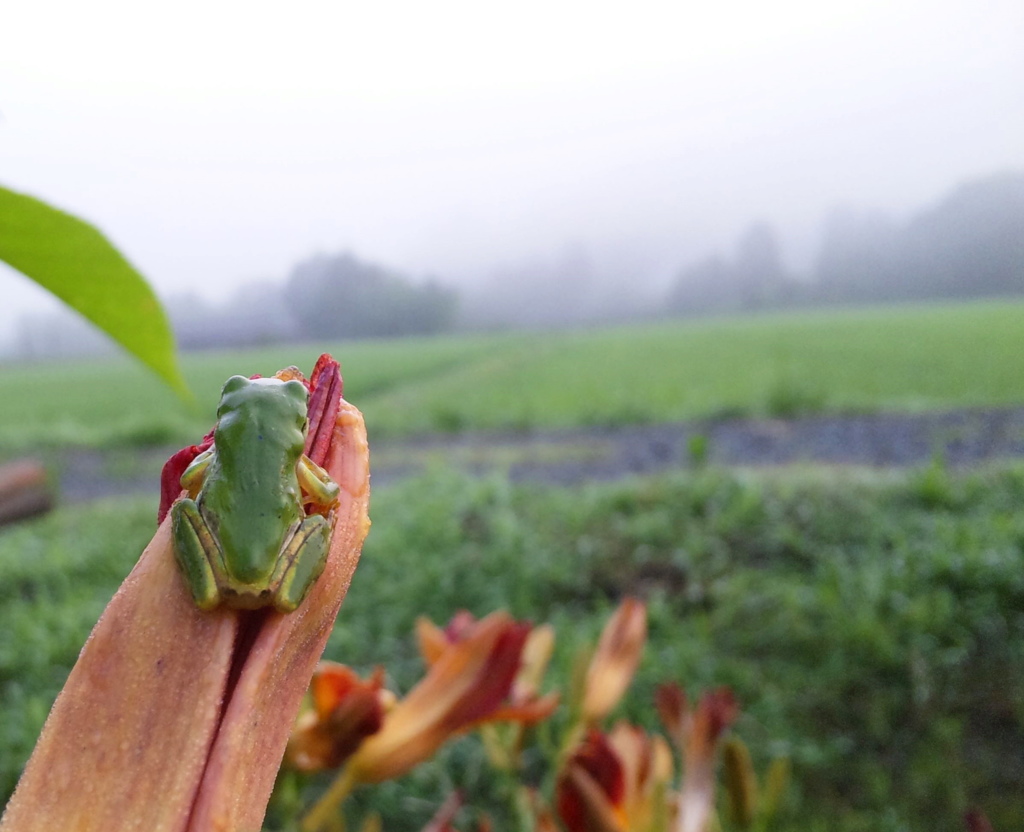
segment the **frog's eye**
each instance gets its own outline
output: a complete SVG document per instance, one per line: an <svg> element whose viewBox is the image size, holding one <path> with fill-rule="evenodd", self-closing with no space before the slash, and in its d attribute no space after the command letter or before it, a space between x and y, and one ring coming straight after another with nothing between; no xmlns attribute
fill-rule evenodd
<svg viewBox="0 0 1024 832"><path fill-rule="evenodd" d="M233 375L225 383L222 390L222 396L235 392L251 383L248 379L241 375Z"/></svg>
<svg viewBox="0 0 1024 832"><path fill-rule="evenodd" d="M288 396L293 399L296 403L301 403L304 407L308 401L308 392L304 384L297 380L291 380L283 383L283 389Z"/></svg>

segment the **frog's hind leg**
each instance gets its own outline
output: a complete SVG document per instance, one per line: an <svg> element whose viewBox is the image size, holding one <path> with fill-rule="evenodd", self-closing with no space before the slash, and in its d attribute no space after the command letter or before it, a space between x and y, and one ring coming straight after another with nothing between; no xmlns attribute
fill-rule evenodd
<svg viewBox="0 0 1024 832"><path fill-rule="evenodd" d="M173 545L175 555L197 606L203 610L214 609L221 599L210 557L211 552L220 557L220 548L195 502L190 499L184 498L175 503L171 508Z"/></svg>
<svg viewBox="0 0 1024 832"><path fill-rule="evenodd" d="M320 515L312 515L303 521L286 544L272 580L276 588L274 594L274 606L278 611L287 613L295 610L304 599L310 588L323 571L327 559L332 525L331 520Z"/></svg>

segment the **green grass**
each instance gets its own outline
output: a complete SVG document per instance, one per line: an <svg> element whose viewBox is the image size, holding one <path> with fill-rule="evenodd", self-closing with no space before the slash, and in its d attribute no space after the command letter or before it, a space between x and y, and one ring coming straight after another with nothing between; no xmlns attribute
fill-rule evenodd
<svg viewBox="0 0 1024 832"><path fill-rule="evenodd" d="M320 350L332 351L342 362L347 397L365 412L372 436L485 429L524 429L654 422L729 414L788 416L816 411L920 409L1024 403L1024 302L925 305L681 322L559 333L479 335L302 346L184 356L184 371L201 405L191 413L139 368L124 360L6 367L0 370L0 450L19 451L37 444L172 444L193 441L211 425L220 386L232 372L269 374L291 362L308 371Z"/></svg>
<svg viewBox="0 0 1024 832"><path fill-rule="evenodd" d="M2 529L0 535L0 618L3 622L3 637L0 641L0 787L5 795L13 786L17 773L29 754L53 700L74 663L89 631L152 535L155 524L155 505L137 501L98 503L88 507L60 509L45 518Z"/></svg>
<svg viewBox="0 0 1024 832"><path fill-rule="evenodd" d="M184 373L199 402L193 410L186 407L141 367L126 358L10 366L0 370L0 448L23 449L38 443L52 446L71 445L162 445L197 441L212 425L221 386L234 373L268 375L293 363L308 374L321 351L333 351L342 363L348 398L377 397L396 387L465 362L467 355L502 348L502 339L452 339L360 342L349 344L187 354L183 358Z"/></svg>
<svg viewBox="0 0 1024 832"><path fill-rule="evenodd" d="M1020 828L1024 817L1024 514L1024 467L1011 467L955 477L938 467L885 476L802 470L760 474L715 472L572 489L515 487L500 479L478 480L441 470L375 494L371 535L326 654L366 670L383 662L395 690L406 691L422 674L412 634L419 613L444 622L460 607L481 615L498 608L557 627L558 647L550 678L564 681L575 652L593 638L621 594L640 593L650 601L650 639L644 663L622 714L655 728L650 698L656 682L675 678L693 691L724 684L734 687L744 711L735 729L750 745L760 768L769 757L784 753L793 759L796 785L789 799L787 830L960 832L960 813L968 804L984 807L998 830ZM122 501L68 509L0 534L0 616L6 631L0 646L0 789L10 790L46 712L92 623L150 535L153 505ZM478 804L494 794L477 741L467 737L401 782L362 792L356 804L383 810L388 830L418 830L454 783ZM322 779L306 786L306 799L324 785Z"/></svg>

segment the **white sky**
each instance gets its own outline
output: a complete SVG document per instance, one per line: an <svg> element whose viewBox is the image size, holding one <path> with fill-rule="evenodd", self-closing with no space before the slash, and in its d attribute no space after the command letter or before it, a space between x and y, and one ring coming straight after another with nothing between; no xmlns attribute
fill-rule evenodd
<svg viewBox="0 0 1024 832"><path fill-rule="evenodd" d="M847 2L645 2L389 3L53 2L34 0L0 9L0 184L35 195L97 223L165 296L193 290L223 299L244 279L282 279L294 263L316 252L348 250L382 263L463 282L488 275L498 265L558 254L568 245L583 246L595 258L617 251L663 278L695 257L729 247L749 221L774 221L793 265L807 265L825 212L838 203L878 208L900 217L931 202L963 179L1024 166L1024 4L1018 0ZM16 313L40 306L39 294L15 273L3 269L0 340Z"/></svg>

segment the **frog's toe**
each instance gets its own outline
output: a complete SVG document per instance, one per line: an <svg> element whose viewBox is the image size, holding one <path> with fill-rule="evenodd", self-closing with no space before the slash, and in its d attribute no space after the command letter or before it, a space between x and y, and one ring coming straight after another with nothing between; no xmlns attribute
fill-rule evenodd
<svg viewBox="0 0 1024 832"><path fill-rule="evenodd" d="M325 518L319 515L313 515L303 521L289 542L283 554L283 559L287 564L284 570L274 598L274 607L282 612L291 612L299 606L325 567L330 540L331 526Z"/></svg>

